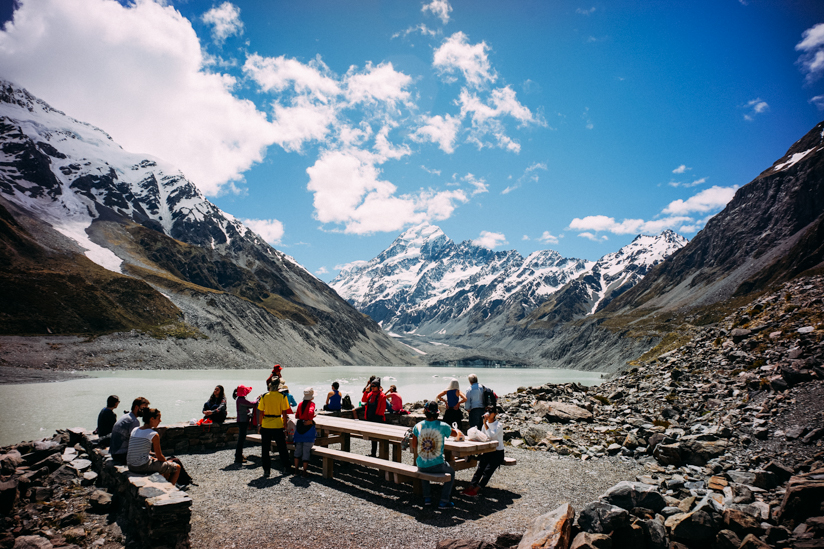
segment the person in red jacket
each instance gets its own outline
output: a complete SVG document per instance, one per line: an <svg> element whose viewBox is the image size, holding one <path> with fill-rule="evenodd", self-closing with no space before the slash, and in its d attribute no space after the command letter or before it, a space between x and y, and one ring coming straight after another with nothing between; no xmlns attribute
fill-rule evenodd
<svg viewBox="0 0 824 549"><path fill-rule="evenodd" d="M363 393L362 401L365 408L365 420L369 421L382 423L385 422L386 404L386 396L381 389L380 383L380 379L377 378L371 382L371 391ZM372 439L371 457L376 457L378 440Z"/></svg>

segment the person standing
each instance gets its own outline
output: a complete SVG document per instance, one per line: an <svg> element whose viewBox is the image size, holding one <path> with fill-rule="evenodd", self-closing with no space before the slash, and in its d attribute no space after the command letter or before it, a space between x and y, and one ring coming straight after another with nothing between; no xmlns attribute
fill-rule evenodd
<svg viewBox="0 0 824 549"><path fill-rule="evenodd" d="M461 494L470 497L476 497L479 493L480 489L486 486L495 471L504 461L504 450L503 431L502 427L497 419L497 410L493 407L489 407L487 413L482 416L482 431L490 441L496 440L498 444L494 452L485 453L480 456L480 461L469 487L464 490Z"/></svg>
<svg viewBox="0 0 824 549"><path fill-rule="evenodd" d="M306 475L312 447L316 437L315 414L314 391L311 387L304 390L304 395L303 400L298 407L295 415L296 423L296 428L293 439L295 445L294 464L296 473L301 474L299 468L299 463L302 459L303 467L303 471L302 475Z"/></svg>
<svg viewBox="0 0 824 549"><path fill-rule="evenodd" d="M173 484L176 484L182 468L177 464L167 460L162 453L159 434L155 431L161 420L161 414L158 409L148 408L143 411L143 425L132 430L130 437L129 447L127 455L127 464L131 472L138 473L159 473ZM150 456L150 452L154 452L154 456Z"/></svg>
<svg viewBox="0 0 824 549"><path fill-rule="evenodd" d="M385 423L386 403L386 396L381 389L380 384L380 378L375 378L371 383L371 391L364 393L362 399L365 409L365 420L380 423ZM371 457L376 457L377 451L378 441L374 438L371 442Z"/></svg>
<svg viewBox="0 0 824 549"><path fill-rule="evenodd" d="M233 391L233 396L236 400L237 419L237 423L239 430L234 462L237 463L246 463L247 459L243 455L243 451L250 421L251 416L258 404L258 399L250 401L245 397L252 391L252 387L240 385Z"/></svg>
<svg viewBox="0 0 824 549"><path fill-rule="evenodd" d="M138 418L142 417L143 412L150 404L149 400L144 397L137 397L132 404L131 411L127 414L118 419L113 428L109 452L115 463L122 465L126 465L126 461L131 433L135 428L140 427L140 422Z"/></svg>
<svg viewBox="0 0 824 549"><path fill-rule="evenodd" d="M437 401L431 401L426 404L424 411L426 419L415 425L409 444L416 455L416 464L420 472L433 473L450 473L451 479L443 485L438 508L452 508L455 504L449 500L455 479L455 471L444 459L444 444L447 436L457 436L457 432L447 424L438 420L439 409ZM431 505L431 489L429 481L421 479L425 506Z"/></svg>
<svg viewBox="0 0 824 549"><path fill-rule="evenodd" d="M269 391L258 400L258 409L262 411L264 415L260 429L262 449L262 459L263 477L269 477L271 469L271 461L270 454L272 441L276 441L284 474L288 474L291 469L284 428L288 420L288 416L292 411L285 396L278 391L280 379L275 377L269 385Z"/></svg>
<svg viewBox="0 0 824 549"><path fill-rule="evenodd" d="M102 447L107 447L110 442L112 430L117 421L117 417L114 410L118 405L120 401L118 395L110 395L107 399L106 407L101 410L98 416L97 423L97 429L93 432L99 436L98 446Z"/></svg>
<svg viewBox="0 0 824 549"><path fill-rule="evenodd" d="M473 373L468 376L468 380L470 384L470 388L466 394L466 399L465 408L468 412L469 416L469 427L475 427L478 429L482 429L483 417L485 411L483 399L483 387L479 384L477 376Z"/></svg>
<svg viewBox="0 0 824 549"><path fill-rule="evenodd" d="M324 411L335 411L340 412L342 408L342 396L339 390L340 385L338 381L332 382L332 389L327 395L326 402L324 406Z"/></svg>
<svg viewBox="0 0 824 549"><path fill-rule="evenodd" d="M437 400L445 403L447 408L443 417L443 421L449 425L457 424L458 428L460 429L463 416L460 405L466 402L466 397L460 390L458 380L453 378L450 382L447 390L443 391L437 396Z"/></svg>

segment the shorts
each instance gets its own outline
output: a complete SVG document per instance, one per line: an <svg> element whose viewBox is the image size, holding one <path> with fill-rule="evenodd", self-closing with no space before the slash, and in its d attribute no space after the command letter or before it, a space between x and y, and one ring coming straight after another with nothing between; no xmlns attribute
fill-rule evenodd
<svg viewBox="0 0 824 549"><path fill-rule="evenodd" d="M304 462L308 462L310 459L311 449L314 443L310 442L296 442L295 445L295 454L294 452L295 459L300 459Z"/></svg>
<svg viewBox="0 0 824 549"><path fill-rule="evenodd" d="M136 473L151 473L158 472L164 476L173 474L177 469L177 465L169 461L161 462L153 458L149 458L149 460L146 464L139 466L129 466L129 471Z"/></svg>

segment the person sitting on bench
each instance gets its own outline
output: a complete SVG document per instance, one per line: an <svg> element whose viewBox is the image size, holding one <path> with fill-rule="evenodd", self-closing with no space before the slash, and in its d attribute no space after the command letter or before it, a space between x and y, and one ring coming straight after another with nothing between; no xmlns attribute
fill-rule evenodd
<svg viewBox="0 0 824 549"><path fill-rule="evenodd" d="M457 432L447 424L438 420L439 409L437 401L431 401L426 404L424 411L426 419L415 425L410 441L410 446L417 455L416 464L420 472L433 473L450 473L451 479L443 485L438 508L452 508L455 504L449 500L455 479L455 471L444 459L444 443L447 436L457 436ZM431 505L430 488L429 481L421 479L425 506Z"/></svg>

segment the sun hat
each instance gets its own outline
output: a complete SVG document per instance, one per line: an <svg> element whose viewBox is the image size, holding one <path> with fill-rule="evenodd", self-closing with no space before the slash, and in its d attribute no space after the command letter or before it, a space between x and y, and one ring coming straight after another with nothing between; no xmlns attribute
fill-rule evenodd
<svg viewBox="0 0 824 549"><path fill-rule="evenodd" d="M304 390L304 395L303 400L306 401L310 401L314 399L314 389L310 387Z"/></svg>
<svg viewBox="0 0 824 549"><path fill-rule="evenodd" d="M459 390L459 382L456 378L452 378L449 385L448 390Z"/></svg>
<svg viewBox="0 0 824 549"><path fill-rule="evenodd" d="M279 387L278 391L279 390L281 392L287 391L289 390L288 385L287 385L284 383L282 383Z"/></svg>
<svg viewBox="0 0 824 549"><path fill-rule="evenodd" d="M248 395L252 390L252 387L242 386L244 385L239 385L237 388L237 395L240 397L244 397Z"/></svg>

